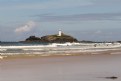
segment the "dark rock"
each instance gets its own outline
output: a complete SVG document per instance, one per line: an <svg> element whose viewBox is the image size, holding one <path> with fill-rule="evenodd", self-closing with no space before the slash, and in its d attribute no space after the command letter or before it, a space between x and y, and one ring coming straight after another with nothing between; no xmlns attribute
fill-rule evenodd
<svg viewBox="0 0 121 81"><path fill-rule="evenodd" d="M24 41L29 42L35 41L33 42L41 41L41 39L39 37L31 36Z"/></svg>
<svg viewBox="0 0 121 81"><path fill-rule="evenodd" d="M105 77L105 78L110 79L117 79L119 77L113 76L109 77Z"/></svg>

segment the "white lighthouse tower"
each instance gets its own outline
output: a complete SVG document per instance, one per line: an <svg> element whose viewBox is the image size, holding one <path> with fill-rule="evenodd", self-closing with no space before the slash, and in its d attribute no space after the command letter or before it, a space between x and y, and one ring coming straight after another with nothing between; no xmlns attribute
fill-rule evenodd
<svg viewBox="0 0 121 81"><path fill-rule="evenodd" d="M62 32L60 28L59 31L58 36L62 36Z"/></svg>

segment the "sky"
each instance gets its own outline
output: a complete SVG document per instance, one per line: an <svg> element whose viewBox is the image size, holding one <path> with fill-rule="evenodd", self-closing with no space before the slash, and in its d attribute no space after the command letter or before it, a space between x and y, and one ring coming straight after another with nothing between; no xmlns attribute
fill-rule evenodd
<svg viewBox="0 0 121 81"><path fill-rule="evenodd" d="M71 35L78 39L79 40L101 41L116 41L121 40L121 0L0 0L0 41L20 41L24 40L30 36L33 35L40 37L45 35L54 34L58 33L59 28L60 29L66 34Z"/></svg>

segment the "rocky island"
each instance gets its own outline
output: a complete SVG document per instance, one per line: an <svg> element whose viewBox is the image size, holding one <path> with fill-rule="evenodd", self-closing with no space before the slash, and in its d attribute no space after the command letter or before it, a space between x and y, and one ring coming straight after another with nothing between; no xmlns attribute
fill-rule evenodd
<svg viewBox="0 0 121 81"><path fill-rule="evenodd" d="M54 43L59 43L72 42L77 42L79 41L75 38L69 35L67 35L61 32L61 31L60 29L58 34L50 35L43 36L41 37L31 36L24 41L27 42L41 42Z"/></svg>

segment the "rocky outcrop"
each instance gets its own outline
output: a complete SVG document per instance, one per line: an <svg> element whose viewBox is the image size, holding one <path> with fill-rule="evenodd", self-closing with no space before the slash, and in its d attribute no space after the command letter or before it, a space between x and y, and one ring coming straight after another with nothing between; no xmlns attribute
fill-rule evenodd
<svg viewBox="0 0 121 81"><path fill-rule="evenodd" d="M41 40L39 37L31 36L24 41L26 42L40 42Z"/></svg>
<svg viewBox="0 0 121 81"><path fill-rule="evenodd" d="M61 36L55 35L50 35L42 36L41 38L33 36L31 36L24 41L26 42L41 42L54 43L58 43L71 42L78 42L78 40L77 39L73 37L68 35L62 34Z"/></svg>
<svg viewBox="0 0 121 81"><path fill-rule="evenodd" d="M62 36L54 35L49 35L41 37L41 40L47 42L53 42L57 43L70 42L75 42L79 41L71 36L63 34Z"/></svg>

